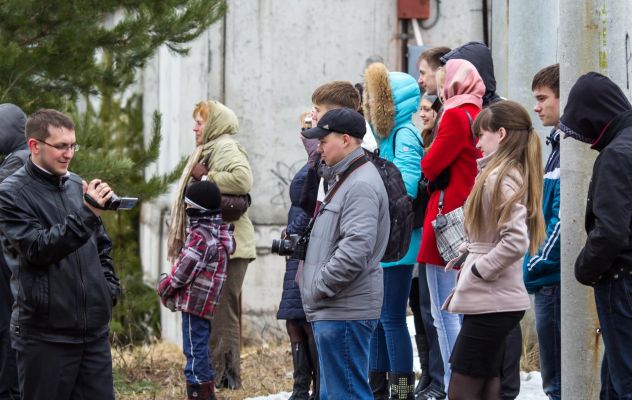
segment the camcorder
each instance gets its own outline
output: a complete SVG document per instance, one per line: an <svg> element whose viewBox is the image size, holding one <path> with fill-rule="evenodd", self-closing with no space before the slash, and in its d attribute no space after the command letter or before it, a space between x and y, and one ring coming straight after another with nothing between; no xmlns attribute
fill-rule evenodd
<svg viewBox="0 0 632 400"><path fill-rule="evenodd" d="M293 259L305 260L309 239L306 235L291 234L286 236L288 238L275 239L272 241L271 252L283 256L288 256Z"/></svg>
<svg viewBox="0 0 632 400"><path fill-rule="evenodd" d="M138 201L138 198L130 197L120 197L113 193L110 199L106 202L104 206L100 206L98 202L86 193L84 196L85 201L95 208L103 210L111 210L115 211L122 210L128 210L134 207Z"/></svg>

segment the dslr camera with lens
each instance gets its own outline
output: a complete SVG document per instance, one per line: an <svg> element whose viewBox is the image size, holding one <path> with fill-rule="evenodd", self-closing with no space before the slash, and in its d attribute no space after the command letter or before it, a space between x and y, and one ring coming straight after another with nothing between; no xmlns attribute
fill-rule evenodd
<svg viewBox="0 0 632 400"><path fill-rule="evenodd" d="M283 256L289 256L294 259L304 260L307 251L308 239L304 236L296 234L290 234L285 238L272 240L271 252Z"/></svg>

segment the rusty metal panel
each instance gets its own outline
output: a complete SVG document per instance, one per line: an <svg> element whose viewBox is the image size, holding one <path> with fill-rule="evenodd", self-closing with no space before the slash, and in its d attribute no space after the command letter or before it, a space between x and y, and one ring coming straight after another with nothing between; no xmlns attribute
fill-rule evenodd
<svg viewBox="0 0 632 400"><path fill-rule="evenodd" d="M430 0L397 0L397 14L399 19L428 19L430 16Z"/></svg>

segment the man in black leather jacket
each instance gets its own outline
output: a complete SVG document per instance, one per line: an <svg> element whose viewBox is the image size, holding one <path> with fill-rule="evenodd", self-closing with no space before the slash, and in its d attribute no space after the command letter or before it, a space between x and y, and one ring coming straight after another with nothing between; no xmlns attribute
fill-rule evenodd
<svg viewBox="0 0 632 400"><path fill-rule="evenodd" d="M629 344L632 340L632 184L630 177L632 169L632 106L621 89L607 77L595 72L590 72L578 78L569 93L568 100L558 127L569 137L591 144L591 148L599 152L594 164L588 191L585 221L587 240L576 260L574 268L575 276L579 283L593 287L604 346L604 354L601 372L601 399L632 399L632 352Z"/></svg>
<svg viewBox="0 0 632 400"><path fill-rule="evenodd" d="M56 110L41 110L31 115L26 124L26 137L31 157L24 166L0 184L0 230L5 259L12 273L11 288L16 301L12 314L10 326L13 346L17 353L20 388L24 400L114 399L111 356L108 334L112 308L120 292L120 286L112 265L110 254L112 246L99 217L101 211L85 202L84 192L103 206L113 193L107 184L96 179L88 184L67 169L77 147L73 122L66 116Z"/></svg>

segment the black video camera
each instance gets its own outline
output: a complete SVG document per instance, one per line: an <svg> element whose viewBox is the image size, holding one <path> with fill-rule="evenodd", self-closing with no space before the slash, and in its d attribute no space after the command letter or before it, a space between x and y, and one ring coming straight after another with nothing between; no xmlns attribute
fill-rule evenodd
<svg viewBox="0 0 632 400"><path fill-rule="evenodd" d="M293 259L303 260L305 259L308 243L308 237L296 234L290 234L284 239L274 239L271 248L271 252L283 256L289 256Z"/></svg>
<svg viewBox="0 0 632 400"><path fill-rule="evenodd" d="M84 196L85 201L95 208L103 210L128 210L134 207L138 200L138 198L128 197L119 197L115 194L106 202L104 206L100 206L99 203L86 193Z"/></svg>

